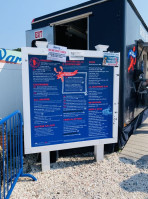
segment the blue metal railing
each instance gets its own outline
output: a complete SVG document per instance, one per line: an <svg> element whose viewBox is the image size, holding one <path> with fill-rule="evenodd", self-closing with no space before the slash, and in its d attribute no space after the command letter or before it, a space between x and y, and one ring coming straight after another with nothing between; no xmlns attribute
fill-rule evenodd
<svg viewBox="0 0 148 199"><path fill-rule="evenodd" d="M23 150L22 129L22 117L20 111L15 111L15 112L1 120L0 121L0 199L8 199L10 196L14 188L19 177L29 177L33 179L35 181L37 180L33 175L29 174L24 174L23 171Z"/></svg>

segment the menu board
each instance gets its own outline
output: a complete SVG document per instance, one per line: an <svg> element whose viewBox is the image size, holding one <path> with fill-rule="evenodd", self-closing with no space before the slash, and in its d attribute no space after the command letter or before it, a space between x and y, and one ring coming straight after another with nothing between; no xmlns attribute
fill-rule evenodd
<svg viewBox="0 0 148 199"><path fill-rule="evenodd" d="M106 66L102 66L103 58L89 58L85 57L84 60L71 60L67 59L65 63L47 60L47 56L37 55L28 55L29 71L29 81L30 103L31 133L31 147L34 147L59 144L85 141L109 138L113 138L113 89L114 67Z"/></svg>

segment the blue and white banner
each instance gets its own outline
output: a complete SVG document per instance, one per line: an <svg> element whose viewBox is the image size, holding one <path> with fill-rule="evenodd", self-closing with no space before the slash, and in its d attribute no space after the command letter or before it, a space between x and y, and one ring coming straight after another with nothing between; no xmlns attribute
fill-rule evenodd
<svg viewBox="0 0 148 199"><path fill-rule="evenodd" d="M0 63L10 63L21 64L22 63L21 52L9 50L4 49L0 49Z"/></svg>

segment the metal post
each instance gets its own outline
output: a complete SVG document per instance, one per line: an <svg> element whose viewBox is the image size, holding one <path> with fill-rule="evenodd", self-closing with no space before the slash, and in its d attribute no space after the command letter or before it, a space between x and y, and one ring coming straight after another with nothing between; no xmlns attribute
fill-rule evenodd
<svg viewBox="0 0 148 199"><path fill-rule="evenodd" d="M50 152L49 151L47 152L42 152L41 155L42 171L46 171L50 170Z"/></svg>
<svg viewBox="0 0 148 199"><path fill-rule="evenodd" d="M98 145L94 146L94 152L95 158L97 162L104 159L104 144L100 145Z"/></svg>
<svg viewBox="0 0 148 199"><path fill-rule="evenodd" d="M21 168L23 168L23 147L22 134L22 119L21 114L19 114L20 120L20 162L21 166L20 164Z"/></svg>

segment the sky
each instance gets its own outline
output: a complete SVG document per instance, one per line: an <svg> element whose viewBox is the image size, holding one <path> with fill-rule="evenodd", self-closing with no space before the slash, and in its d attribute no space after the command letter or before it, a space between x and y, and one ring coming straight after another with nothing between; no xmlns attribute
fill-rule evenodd
<svg viewBox="0 0 148 199"><path fill-rule="evenodd" d="M89 0L41 0L43 1L35 0L5 0L0 0L0 7L1 5L0 14L0 48L13 49L24 47L26 46L26 44L25 31L31 29L31 22L34 18L47 14L66 8L82 3L87 1ZM144 20L147 25L148 25L148 10L147 12L148 5L148 0L133 0L134 3Z"/></svg>

